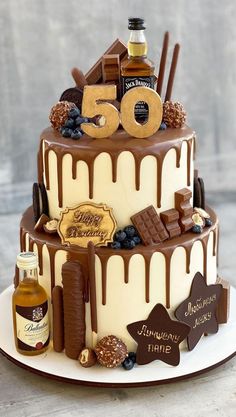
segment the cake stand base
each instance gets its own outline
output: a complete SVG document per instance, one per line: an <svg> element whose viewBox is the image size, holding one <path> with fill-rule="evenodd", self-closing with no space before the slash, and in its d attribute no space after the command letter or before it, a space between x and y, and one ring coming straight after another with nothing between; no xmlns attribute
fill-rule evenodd
<svg viewBox="0 0 236 417"><path fill-rule="evenodd" d="M53 379L82 385L102 387L129 387L148 386L174 382L201 374L221 365L236 355L236 289L231 288L231 299L230 301L231 309L229 321L226 325L220 325L218 334L203 337L193 351L181 351L181 357L180 364L176 367L172 367L159 361L156 361L144 366L136 366L130 371L126 371L121 367L114 369L107 369L97 365L90 368L84 368L80 366L78 362L70 359L63 353L55 353L51 344L49 348L44 354L32 357L20 355L15 349L12 322L11 299L14 289L11 285L5 291L0 294L0 352L15 364L34 373Z"/></svg>

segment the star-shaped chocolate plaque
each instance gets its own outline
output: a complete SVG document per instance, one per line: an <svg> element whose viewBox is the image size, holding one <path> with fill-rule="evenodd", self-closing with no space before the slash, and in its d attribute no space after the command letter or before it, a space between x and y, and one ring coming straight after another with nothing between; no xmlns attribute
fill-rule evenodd
<svg viewBox="0 0 236 417"><path fill-rule="evenodd" d="M127 326L128 331L138 345L136 355L136 361L140 366L151 362L155 360L160 360L168 364L175 366L179 365L180 358L179 345L187 336L190 330L189 326L183 323L171 319L165 307L161 304L157 304L153 309L146 320L136 322L132 323Z"/></svg>
<svg viewBox="0 0 236 417"><path fill-rule="evenodd" d="M207 285L204 278L200 272L197 272L194 277L191 288L190 295L186 300L182 302L175 312L175 316L181 321L189 325L191 328L190 332L187 338L188 349L191 350L196 346L203 334L213 333L217 333L218 329L218 324L216 316L216 310L222 289L222 284Z"/></svg>

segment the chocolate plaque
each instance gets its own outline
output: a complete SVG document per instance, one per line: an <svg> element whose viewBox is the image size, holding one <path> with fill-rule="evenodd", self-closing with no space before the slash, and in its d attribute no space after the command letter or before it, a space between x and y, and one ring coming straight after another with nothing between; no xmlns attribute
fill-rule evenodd
<svg viewBox="0 0 236 417"><path fill-rule="evenodd" d="M90 240L96 246L107 246L108 243L113 241L113 236L116 229L116 222L111 209L104 204L87 203L83 203L73 208L67 208L61 212L61 218L58 227L58 232L64 245L74 245L86 248Z"/></svg>
<svg viewBox="0 0 236 417"><path fill-rule="evenodd" d="M217 307L222 291L222 285L218 284L211 285L207 285L204 278L200 272L197 272L194 277L191 288L190 295L186 300L182 302L175 312L175 317L190 326L191 330L187 338L188 349L191 350L196 346L203 334L213 333L217 333L218 329L218 324L216 314Z"/></svg>
<svg viewBox="0 0 236 417"><path fill-rule="evenodd" d="M161 304L157 304L153 309L146 320L135 322L128 325L127 330L138 345L136 355L136 361L140 366L151 362L155 360L160 360L170 365L177 366L180 361L180 356L179 345L186 337L190 331L190 327L183 323L171 319L165 307Z"/></svg>

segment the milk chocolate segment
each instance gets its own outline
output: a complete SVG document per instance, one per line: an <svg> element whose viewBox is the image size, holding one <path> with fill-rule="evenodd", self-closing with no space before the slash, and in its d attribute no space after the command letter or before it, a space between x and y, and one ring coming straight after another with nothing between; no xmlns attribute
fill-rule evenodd
<svg viewBox="0 0 236 417"><path fill-rule="evenodd" d="M53 288L52 293L52 301L53 323L53 347L56 352L61 352L64 348L64 324L63 303L63 290L61 286L58 285Z"/></svg>
<svg viewBox="0 0 236 417"><path fill-rule="evenodd" d="M159 243L169 238L169 236L158 214L153 206L150 206L145 209L132 216L131 219L133 223L137 229L140 236L144 244L147 245Z"/></svg>
<svg viewBox="0 0 236 417"><path fill-rule="evenodd" d="M191 229L193 227L194 223L192 219L193 209L190 203L190 200L192 196L192 193L187 187L175 192L175 207L180 213L180 218L179 222L181 229L182 233L184 233Z"/></svg>
<svg viewBox="0 0 236 417"><path fill-rule="evenodd" d="M120 73L120 59L119 54L112 54L108 55L104 55L102 59L102 72L103 82L112 81L119 81Z"/></svg>
<svg viewBox="0 0 236 417"><path fill-rule="evenodd" d="M179 218L179 212L175 209L170 209L160 213L160 215L161 219L167 230L170 238L181 235L181 229L178 222Z"/></svg>
<svg viewBox="0 0 236 417"><path fill-rule="evenodd" d="M101 83L102 81L102 56L86 74L85 77L89 85L94 84ZM117 38L114 42L103 55L118 54L120 58L120 61L126 58L127 56L127 47L118 39Z"/></svg>
<svg viewBox="0 0 236 417"><path fill-rule="evenodd" d="M217 320L219 324L222 324L227 323L229 317L230 305L230 286L229 282L219 277L218 276L216 283L222 285L222 291L217 308L216 313Z"/></svg>
<svg viewBox="0 0 236 417"><path fill-rule="evenodd" d="M65 352L68 357L72 359L77 359L81 351L85 345L85 308L84 299L85 281L81 264L77 261L67 261L62 267L63 298L64 314L64 325L65 347Z"/></svg>

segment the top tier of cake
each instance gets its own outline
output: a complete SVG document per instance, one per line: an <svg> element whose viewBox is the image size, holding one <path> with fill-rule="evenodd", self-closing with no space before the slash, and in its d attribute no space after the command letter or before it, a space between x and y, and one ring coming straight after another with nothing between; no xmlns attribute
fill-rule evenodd
<svg viewBox="0 0 236 417"><path fill-rule="evenodd" d="M193 191L193 166L195 134L188 126L178 129L168 129L161 131L146 139L134 139L122 130L118 130L112 137L104 139L94 139L85 135L78 141L62 137L61 134L51 128L44 130L42 134L38 156L38 176L39 182L44 181L46 186L49 206L49 213L51 218L58 218L62 209L66 207L72 207L80 203L87 201L106 204L112 208L119 227L122 227L130 223L130 217L151 204L160 212L174 207L174 192L186 187Z"/></svg>

